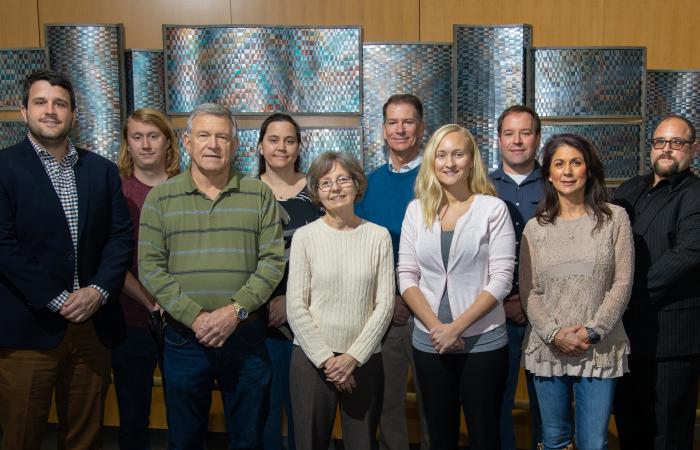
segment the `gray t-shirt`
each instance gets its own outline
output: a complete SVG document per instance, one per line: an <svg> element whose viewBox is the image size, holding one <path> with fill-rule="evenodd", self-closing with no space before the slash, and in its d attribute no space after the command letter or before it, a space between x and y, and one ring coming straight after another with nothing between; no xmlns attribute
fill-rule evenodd
<svg viewBox="0 0 700 450"><path fill-rule="evenodd" d="M495 350L507 345L508 341L506 327L504 324L496 328L485 333L479 335L462 338L464 342L464 348L456 353L473 353L490 351ZM415 327L413 332L412 343L417 350L429 353L437 353L428 334ZM450 323L454 321L449 302L449 297L447 289L445 288L442 295L437 315L439 320L443 323ZM454 230L442 231L441 236L441 253L444 266L447 268L449 259L449 254L454 233Z"/></svg>

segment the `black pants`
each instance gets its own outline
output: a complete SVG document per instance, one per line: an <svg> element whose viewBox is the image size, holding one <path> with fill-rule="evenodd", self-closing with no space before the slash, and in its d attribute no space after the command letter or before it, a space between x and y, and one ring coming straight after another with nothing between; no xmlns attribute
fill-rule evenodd
<svg viewBox="0 0 700 450"><path fill-rule="evenodd" d="M368 450L377 448L376 434L381 410L384 382L382 360L380 354L375 354L363 365L354 369L353 373L357 386L352 393L338 391L333 383L327 381L323 370L316 368L306 356L299 346L295 345L292 350L292 356L290 366L290 386L294 424L296 448L302 450L328 449L331 441L337 405L340 405L344 449L349 450Z"/></svg>
<svg viewBox="0 0 700 450"><path fill-rule="evenodd" d="M620 441L620 450L691 450L693 446L693 437L698 391L698 379L700 371L700 354L685 357L661 359L636 357L629 357L630 372L621 378L618 383L614 405L614 413Z"/></svg>
<svg viewBox="0 0 700 450"><path fill-rule="evenodd" d="M469 445L471 450L500 450L500 440L499 427L501 404L505 387L508 365L508 348L505 346L494 351L475 353L441 355L419 351L414 348L414 357L418 382L423 393L423 406L427 422L431 449L436 450L457 449L460 425L460 399L469 432Z"/></svg>

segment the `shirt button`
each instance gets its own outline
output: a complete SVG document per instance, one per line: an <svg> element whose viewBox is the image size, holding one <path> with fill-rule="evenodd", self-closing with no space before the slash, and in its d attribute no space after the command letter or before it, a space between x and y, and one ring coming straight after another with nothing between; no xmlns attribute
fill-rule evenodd
<svg viewBox="0 0 700 450"><path fill-rule="evenodd" d="M521 224L519 222L515 222L516 227L517 226Z"/></svg>
<svg viewBox="0 0 700 450"><path fill-rule="evenodd" d="M519 203L516 202L516 206L519 206Z"/></svg>

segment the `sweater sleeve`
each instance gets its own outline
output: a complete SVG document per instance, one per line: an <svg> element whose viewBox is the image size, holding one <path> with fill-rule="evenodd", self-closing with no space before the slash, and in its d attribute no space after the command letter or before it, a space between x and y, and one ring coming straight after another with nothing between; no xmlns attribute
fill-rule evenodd
<svg viewBox="0 0 700 450"><path fill-rule="evenodd" d="M550 316L543 304L544 293L539 279L536 254L537 250L531 236L532 232L532 228L538 226L535 219L531 219L526 226L522 236L520 261L519 268L520 295L522 304L528 318L534 330L543 341L558 327L556 320Z"/></svg>
<svg viewBox="0 0 700 450"><path fill-rule="evenodd" d="M306 236L304 228L297 230L292 240L290 253L288 282L286 295L287 317L289 323L295 336L305 354L314 365L320 368L325 361L335 355L325 342L322 335L309 310L311 298L311 263L306 252L305 240Z"/></svg>
<svg viewBox="0 0 700 450"><path fill-rule="evenodd" d="M418 202L414 200L408 207L402 224L399 249L399 258L397 268L397 273L400 291L402 295L410 287L418 287L420 279L420 268L418 264L415 245L418 233L418 226L421 226L422 220L419 213Z"/></svg>
<svg viewBox="0 0 700 450"><path fill-rule="evenodd" d="M260 227L258 239L258 259L256 269L242 287L231 298L252 312L256 310L266 302L283 276L286 263L284 255L284 243L282 235L282 228L279 216L279 207L270 188L262 184L260 213Z"/></svg>
<svg viewBox="0 0 700 450"><path fill-rule="evenodd" d="M634 270L634 244L629 220L626 213L621 209L614 209L613 224L614 244L614 273L611 287L606 293L602 302L592 319L584 326L592 328L604 339L621 319L630 297L632 287Z"/></svg>
<svg viewBox="0 0 700 450"><path fill-rule="evenodd" d="M365 364L379 344L390 322L393 313L395 289L392 242L388 230L381 228L382 236L378 243L378 251L379 255L375 278L374 309L357 338L346 352L355 358L361 365Z"/></svg>
<svg viewBox="0 0 700 450"><path fill-rule="evenodd" d="M498 200L496 207L493 209L489 218L489 253L488 282L484 289L488 292L500 302L510 293L512 285L513 273L515 265L515 235L512 223L506 206L502 201Z"/></svg>
<svg viewBox="0 0 700 450"><path fill-rule="evenodd" d="M153 295L160 306L174 318L189 327L203 308L183 292L178 282L168 271L169 252L167 246L165 235L165 225L163 221L163 213L159 199L159 188L153 188L147 196L141 214L139 230L138 257L139 279L147 290Z"/></svg>

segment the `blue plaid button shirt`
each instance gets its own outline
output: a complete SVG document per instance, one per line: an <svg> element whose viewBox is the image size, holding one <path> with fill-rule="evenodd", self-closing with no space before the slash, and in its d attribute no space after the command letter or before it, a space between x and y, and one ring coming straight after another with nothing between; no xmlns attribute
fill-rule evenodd
<svg viewBox="0 0 700 450"><path fill-rule="evenodd" d="M29 140L38 155L47 174L59 198L68 224L75 253L77 257L78 213L78 199L75 175L73 168L78 160L78 154L72 142L68 141L68 154L59 162L55 157L34 141L30 133L28 133ZM46 306L51 310L57 313L69 297L69 291L63 291ZM74 263L73 291L80 289L78 274L78 261L76 256ZM107 291L96 285L89 285L100 292L103 305L109 296Z"/></svg>

